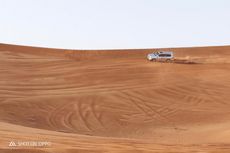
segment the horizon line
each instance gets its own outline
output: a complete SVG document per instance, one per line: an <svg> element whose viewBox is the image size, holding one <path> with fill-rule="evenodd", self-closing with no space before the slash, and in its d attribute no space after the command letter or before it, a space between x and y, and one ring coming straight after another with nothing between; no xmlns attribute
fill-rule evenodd
<svg viewBox="0 0 230 153"><path fill-rule="evenodd" d="M142 48L115 48L111 49L113 48L101 49L83 49L71 48L73 49L69 48L60 48L54 47L40 46L19 44L7 43L1 43L0 41L0 45L5 45L14 46L23 47L40 48L48 49L67 50L86 50L84 51L90 50L88 51L92 50L96 50L95 51L99 50L103 51L103 50L107 51L105 50L143 50L160 49L178 49L182 48L180 49L187 48L203 48L220 47L226 47L230 46L230 44L228 45L202 45L204 46L200 45L188 46L168 47L164 47Z"/></svg>

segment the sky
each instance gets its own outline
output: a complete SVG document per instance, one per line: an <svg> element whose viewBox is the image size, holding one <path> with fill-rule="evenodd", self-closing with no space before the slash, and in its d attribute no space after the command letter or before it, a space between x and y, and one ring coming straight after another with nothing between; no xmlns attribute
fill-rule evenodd
<svg viewBox="0 0 230 153"><path fill-rule="evenodd" d="M105 49L150 48L177 47L207 46L230 45L230 0L0 0L0 43L8 43L13 44L35 46L56 48L77 49Z"/></svg>

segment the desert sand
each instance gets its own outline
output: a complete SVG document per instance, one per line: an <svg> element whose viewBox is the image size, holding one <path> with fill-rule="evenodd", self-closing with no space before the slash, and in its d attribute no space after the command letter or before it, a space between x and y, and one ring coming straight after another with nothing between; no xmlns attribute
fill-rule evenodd
<svg viewBox="0 0 230 153"><path fill-rule="evenodd" d="M156 63L147 61L146 54L153 52L153 49L119 50L74 50L54 49L0 44L0 152L9 153L15 152L20 153L28 152L33 153L140 153L185 153L204 152L217 153L230 153L230 46L181 48L171 48L167 49L173 51L177 60L175 63ZM39 147L27 146L8 146L11 141L46 141L52 143L48 146ZM165 49L155 49L159 51Z"/></svg>

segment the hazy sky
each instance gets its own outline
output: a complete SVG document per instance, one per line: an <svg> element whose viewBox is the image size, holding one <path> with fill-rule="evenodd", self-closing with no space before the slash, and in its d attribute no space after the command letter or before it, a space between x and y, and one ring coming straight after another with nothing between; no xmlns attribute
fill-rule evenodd
<svg viewBox="0 0 230 153"><path fill-rule="evenodd" d="M49 47L59 48L86 49L97 49L130 48L143 48L166 47L189 46L226 45L230 45L230 0L0 0L0 43L8 43Z"/></svg>

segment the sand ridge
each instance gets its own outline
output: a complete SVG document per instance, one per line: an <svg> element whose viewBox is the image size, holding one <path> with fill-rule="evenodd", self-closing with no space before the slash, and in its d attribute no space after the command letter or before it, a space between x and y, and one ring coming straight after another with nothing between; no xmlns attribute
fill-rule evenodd
<svg viewBox="0 0 230 153"><path fill-rule="evenodd" d="M117 50L94 50L90 51L76 50L53 49L12 45L0 44L0 148L4 148L3 152L10 152L7 143L13 139L27 140L33 139L34 135L45 138L53 143L53 147L47 148L36 148L33 152L57 152L133 152L137 151L148 152L175 152L179 150L183 152L201 151L220 152L229 151L230 136L229 131L230 124L229 120L230 116L229 108L230 104L230 71L230 50L230 46L214 47L180 48L168 48L175 53L177 63L154 63L147 61L146 56L153 49ZM27 150L32 148L18 148ZM190 61L190 64L182 61ZM156 49L160 51L165 49Z"/></svg>

